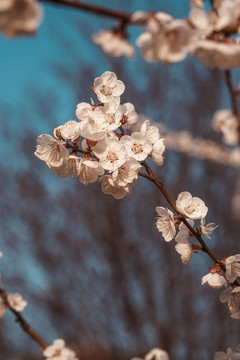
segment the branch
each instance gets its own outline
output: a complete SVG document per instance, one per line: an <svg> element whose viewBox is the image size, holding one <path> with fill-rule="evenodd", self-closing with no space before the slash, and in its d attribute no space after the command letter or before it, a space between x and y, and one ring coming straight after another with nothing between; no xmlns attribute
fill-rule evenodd
<svg viewBox="0 0 240 360"><path fill-rule="evenodd" d="M239 113L237 104L236 93L235 93L231 77L231 74L230 70L226 70L225 73L225 80L227 85L231 100L232 106L232 108L233 114L237 116L239 120Z"/></svg>
<svg viewBox="0 0 240 360"><path fill-rule="evenodd" d="M43 350L48 346L40 336L32 330L32 329L28 324L20 313L16 311L10 306L5 290L0 288L0 297L5 305L6 306L10 309L10 310L15 316L16 322L18 322L22 329L37 343L41 346Z"/></svg>
<svg viewBox="0 0 240 360"><path fill-rule="evenodd" d="M73 0L40 0L41 2L50 3L57 5L71 7L69 8L74 8L105 16L119 19L126 23L130 23L131 14L126 12L124 12L117 10L110 9L96 5L84 3L79 1Z"/></svg>
<svg viewBox="0 0 240 360"><path fill-rule="evenodd" d="M151 181L158 187L166 199L167 201L177 214L182 222L183 222L198 241L202 246L202 251L206 252L212 259L215 263L218 263L221 267L224 272L225 270L225 266L221 262L215 255L208 247L204 241L199 233L195 231L192 227L188 222L178 210L174 202L164 187L163 183L156 178L153 172L149 166L147 165L145 161L141 162L141 163L145 168L148 174L139 173L139 175L149 179Z"/></svg>

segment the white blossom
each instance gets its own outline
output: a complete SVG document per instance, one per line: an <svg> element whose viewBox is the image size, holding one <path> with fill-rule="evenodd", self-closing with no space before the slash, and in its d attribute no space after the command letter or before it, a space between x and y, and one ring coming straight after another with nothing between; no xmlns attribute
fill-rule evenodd
<svg viewBox="0 0 240 360"><path fill-rule="evenodd" d="M150 352L145 355L144 360L169 360L169 356L167 352L163 350L158 348L155 348L150 351Z"/></svg>
<svg viewBox="0 0 240 360"><path fill-rule="evenodd" d="M204 40L197 41L193 47L191 55L198 57L201 62L206 66L212 68L218 68L224 70L236 68L240 66L240 45L236 43L219 42L209 39L202 39Z"/></svg>
<svg viewBox="0 0 240 360"><path fill-rule="evenodd" d="M119 167L112 173L112 177L114 181L115 184L119 186L124 186L130 183L131 183L138 178L138 173L141 169L141 165L137 160L133 158L129 158Z"/></svg>
<svg viewBox="0 0 240 360"><path fill-rule="evenodd" d="M65 140L70 140L73 142L80 137L80 129L79 122L72 120L71 120L60 126L54 129L54 136L58 138L62 137Z"/></svg>
<svg viewBox="0 0 240 360"><path fill-rule="evenodd" d="M188 264L192 257L192 247L190 243L182 243L180 242L175 245L175 247L176 251L181 255L181 259L183 263L184 264Z"/></svg>
<svg viewBox="0 0 240 360"><path fill-rule="evenodd" d="M226 277L229 282L232 283L235 281L238 276L240 276L240 254L236 254L238 255L228 257L225 264L226 266Z"/></svg>
<svg viewBox="0 0 240 360"><path fill-rule="evenodd" d="M222 292L220 296L220 301L223 303L227 302L228 304L228 308L231 315L237 313L240 305L240 286L234 288L234 289L230 286Z"/></svg>
<svg viewBox="0 0 240 360"><path fill-rule="evenodd" d="M97 107L94 111L92 115L92 119L94 120L96 124L98 124L101 130L105 131L109 131L109 130L113 131L117 129L117 128L121 126L122 113L120 107L115 105L115 103L108 102L110 103L106 103L102 106Z"/></svg>
<svg viewBox="0 0 240 360"><path fill-rule="evenodd" d="M221 31L223 30L227 32L235 32L235 33L239 32L240 26L239 20L240 14L240 0L224 0L220 5L218 9L218 20L216 24L215 29L217 31Z"/></svg>
<svg viewBox="0 0 240 360"><path fill-rule="evenodd" d="M176 242L181 243L188 244L189 242L190 235L191 233L187 226L182 222L181 222L179 226L179 231L176 237ZM192 220L187 220L187 221L192 228L194 225L194 221Z"/></svg>
<svg viewBox="0 0 240 360"><path fill-rule="evenodd" d="M227 282L225 278L223 276L216 273L211 273L211 272L202 277L202 285L203 285L207 282L210 287L214 288L219 289L223 286L227 287Z"/></svg>
<svg viewBox="0 0 240 360"><path fill-rule="evenodd" d="M126 160L126 152L125 148L122 143L118 140L116 136L108 139L107 140L107 146L104 152L100 153L97 153L95 146L93 150L95 155L99 157L99 162L105 170L107 170L111 172L115 170L121 166Z"/></svg>
<svg viewBox="0 0 240 360"><path fill-rule="evenodd" d="M43 355L49 360L78 360L78 358L76 356L75 352L66 347L65 346L65 341L62 339L55 339L52 345L46 347L43 351Z"/></svg>
<svg viewBox="0 0 240 360"><path fill-rule="evenodd" d="M103 192L106 194L112 195L115 199L120 199L124 197L132 192L131 186L128 184L124 186L117 186L114 182L111 175L105 175L101 177L100 177L98 181L101 182L101 187Z"/></svg>
<svg viewBox="0 0 240 360"><path fill-rule="evenodd" d="M25 301L19 293L9 293L9 295L7 297L8 302L11 308L18 312L21 312L27 305L28 304L26 300Z"/></svg>
<svg viewBox="0 0 240 360"><path fill-rule="evenodd" d="M111 30L102 30L94 34L92 37L93 42L101 46L102 49L106 54L117 57L124 55L125 55L130 58L134 58L135 52L135 50L133 46L128 42L126 37L124 33L120 30L113 29Z"/></svg>
<svg viewBox="0 0 240 360"><path fill-rule="evenodd" d="M196 197L192 197L192 195L188 192L183 192L178 195L178 197L176 201L176 206L180 213L181 213L187 216L188 218L193 219L199 219L205 217L207 213L208 209L205 205L205 204L200 198Z"/></svg>
<svg viewBox="0 0 240 360"><path fill-rule="evenodd" d="M152 144L154 144L159 138L160 137L159 130L156 126L151 126L150 124L150 120L145 120L142 125L140 129L140 133L146 137L148 139L149 139Z"/></svg>
<svg viewBox="0 0 240 360"><path fill-rule="evenodd" d="M79 174L79 181L85 185L95 182L98 178L100 176L104 174L104 170L102 166L96 161L83 159L81 168Z"/></svg>
<svg viewBox="0 0 240 360"><path fill-rule="evenodd" d="M51 166L56 168L61 166L63 164L64 160L68 158L69 154L67 150L64 146L65 142L60 140L55 139L51 136L47 134L43 134L39 136L38 135L37 141L39 144L34 154L41 160L46 162L48 166Z"/></svg>
<svg viewBox="0 0 240 360"><path fill-rule="evenodd" d="M5 36L12 37L22 35L30 35L34 34L42 19L42 15L43 13L42 8L36 0L9 0L11 1L4 0L0 0L0 32L1 30Z"/></svg>
<svg viewBox="0 0 240 360"><path fill-rule="evenodd" d="M235 353L230 349L232 348L228 348L226 351L226 353L221 351L222 352L216 352L214 356L214 360L239 360L240 358L240 354L239 352L235 352Z"/></svg>
<svg viewBox="0 0 240 360"><path fill-rule="evenodd" d="M171 64L182 60L185 58L190 47L195 38L195 33L188 24L188 23L183 20L173 20L172 17L167 14L161 13L157 13L149 17L147 24L147 32L143 32L137 40L137 44L141 47L141 51L144 57L149 61L159 61Z"/></svg>
<svg viewBox="0 0 240 360"><path fill-rule="evenodd" d="M174 218L174 215L172 211L166 208L166 209L162 207L156 207L156 210L159 216L157 219L156 225L159 231L161 232L164 239L167 242L171 241L175 236L176 234L176 230Z"/></svg>
<svg viewBox="0 0 240 360"><path fill-rule="evenodd" d="M163 156L165 150L164 139L159 139L153 144L152 151L152 159L155 164L159 166L163 164L164 157Z"/></svg>
<svg viewBox="0 0 240 360"><path fill-rule="evenodd" d="M119 107L122 113L122 118L121 120L124 128L128 129L129 128L138 121L138 114L136 113L134 105L130 103L125 103L119 106Z"/></svg>
<svg viewBox="0 0 240 360"><path fill-rule="evenodd" d="M201 234L205 236L210 239L212 238L208 235L212 234L212 232L219 226L214 223L208 223L206 226L206 217L202 218L201 219L201 224L200 228L201 230Z"/></svg>
<svg viewBox="0 0 240 360"><path fill-rule="evenodd" d="M120 80L118 80L116 74L113 72L107 71L103 73L101 77L97 77L94 81L94 83L93 90L97 97L100 102L104 103L109 102L111 101L116 103L116 105L119 105L120 101L120 96L124 92L125 88L125 87L124 83Z"/></svg>
<svg viewBox="0 0 240 360"><path fill-rule="evenodd" d="M135 158L136 160L141 161L145 160L152 150L152 145L149 139L148 139L142 134L138 132L133 132L130 136L126 135L122 137L120 141L126 147L128 155Z"/></svg>
<svg viewBox="0 0 240 360"><path fill-rule="evenodd" d="M53 168L51 167L52 170L57 172L58 175L62 177L67 177L71 175L74 177L79 176L82 164L82 158L78 157L74 154L72 154L63 162L62 166L61 166L57 168Z"/></svg>
<svg viewBox="0 0 240 360"><path fill-rule="evenodd" d="M239 124L237 116L233 114L231 110L223 109L225 110L219 110L215 112L212 121L212 125L215 131L220 132L222 133L224 142L229 145L234 145L238 144L239 138L239 133L238 128Z"/></svg>

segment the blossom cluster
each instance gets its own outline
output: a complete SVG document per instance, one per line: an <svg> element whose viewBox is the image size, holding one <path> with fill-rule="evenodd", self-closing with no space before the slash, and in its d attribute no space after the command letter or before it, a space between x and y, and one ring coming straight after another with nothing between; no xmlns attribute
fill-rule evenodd
<svg viewBox="0 0 240 360"><path fill-rule="evenodd" d="M158 61L170 64L181 61L190 53L191 56L195 56L206 66L213 68L228 69L240 67L240 40L239 36L240 28L239 24L240 8L240 0L215 0L211 1L212 5L211 10L205 11L203 0L198 1L191 1L191 10L188 19L175 19L169 14L162 12L151 12L147 13L140 11L135 12L131 17L130 22L137 25L143 25L145 30L137 40L137 45L140 47L142 55L149 61ZM110 30L102 30L93 36L93 41L101 46L104 51L110 55L115 56L125 55L132 58L135 51L133 45L128 42L126 31L121 27L118 29L114 28Z"/></svg>
<svg viewBox="0 0 240 360"><path fill-rule="evenodd" d="M95 79L92 90L97 97L100 103L88 103L82 102L77 105L76 114L78 121L72 120L54 129L54 137L46 134L40 135L37 139L38 144L35 155L47 164L50 169L62 177L72 176L78 177L80 182L86 185L97 180L101 183L102 191L107 194L111 194L114 198L119 199L130 193L138 178L138 174L145 160L150 156L156 165L162 165L165 147L158 128L150 125L150 121L146 120L141 126L139 131L134 131L128 134L127 133L139 120L133 104L129 103L120 104L120 97L125 89L124 83L117 79L116 73L106 71L103 75Z"/></svg>
<svg viewBox="0 0 240 360"><path fill-rule="evenodd" d="M62 339L55 339L52 345L48 346L43 350L43 354L47 360L78 360L74 351L65 346L65 341Z"/></svg>
<svg viewBox="0 0 240 360"><path fill-rule="evenodd" d="M181 259L184 264L188 264L192 257L192 253L201 249L201 246L192 244L189 242L194 235L192 230L194 226L194 220L199 219L201 223L200 227L196 229L197 235L202 235L210 239L210 234L218 227L213 223L206 224L206 217L208 209L203 201L199 197L194 197L188 192L181 192L176 201L176 208L181 215L181 217L174 216L173 212L167 208L159 207L156 208L158 215L156 224L158 229L162 234L165 241L168 242L175 238L176 243L175 248L177 252L181 255ZM220 298L221 303L227 302L231 318L240 319L240 286L236 278L240 276L240 253L221 260L221 266L218 262L215 267L209 268L209 273L202 277L202 285L206 283L212 288L219 289L224 286L228 288L221 293ZM224 267L225 277L222 270ZM226 286L229 281L229 287Z"/></svg>

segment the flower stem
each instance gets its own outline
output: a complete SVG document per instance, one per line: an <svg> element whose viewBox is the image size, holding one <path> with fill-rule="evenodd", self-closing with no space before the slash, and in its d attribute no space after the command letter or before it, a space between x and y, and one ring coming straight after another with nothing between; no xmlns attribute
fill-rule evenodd
<svg viewBox="0 0 240 360"><path fill-rule="evenodd" d="M0 297L5 305L7 307L8 307L11 312L15 315L16 321L17 322L18 322L23 330L37 343L44 349L48 346L47 345L41 337L35 332L32 329L28 324L20 313L16 311L10 306L5 290L0 288Z"/></svg>

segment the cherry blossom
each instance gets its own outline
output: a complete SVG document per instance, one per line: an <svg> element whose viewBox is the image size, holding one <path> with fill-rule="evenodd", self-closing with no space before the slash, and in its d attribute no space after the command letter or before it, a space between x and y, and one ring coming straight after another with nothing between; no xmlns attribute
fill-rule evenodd
<svg viewBox="0 0 240 360"><path fill-rule="evenodd" d="M195 42L190 55L198 57L201 62L206 66L212 68L218 68L223 70L232 69L236 68L240 66L240 47L233 39L230 43L224 42L219 42L209 39L205 39Z"/></svg>
<svg viewBox="0 0 240 360"><path fill-rule="evenodd" d="M226 260L225 264L226 266L226 277L229 282L232 283L235 281L238 276L240 276L240 254L236 254L238 255L228 257Z"/></svg>
<svg viewBox="0 0 240 360"><path fill-rule="evenodd" d="M156 126L150 126L150 120L145 120L147 121L144 121L140 129L140 133L146 137L152 144L156 143L156 142L159 138L160 137L159 130Z"/></svg>
<svg viewBox="0 0 240 360"><path fill-rule="evenodd" d="M189 238L191 235L190 231L189 230L186 225L182 222L181 223L179 227L179 231L175 239L175 240L177 243L175 246L176 251L181 255L181 259L183 263L184 264L188 264L192 257L192 246L189 242ZM187 220L188 222L191 226L192 228L194 225L194 221L192 220Z"/></svg>
<svg viewBox="0 0 240 360"><path fill-rule="evenodd" d="M240 305L240 286L233 288L230 286L222 292L220 296L220 301L223 303L227 302L228 304L229 312L231 313L231 317L232 315L237 313Z"/></svg>
<svg viewBox="0 0 240 360"><path fill-rule="evenodd" d="M152 154L152 159L155 164L159 166L163 164L164 157L163 156L165 150L164 139L159 139L153 144L152 151L151 156Z"/></svg>
<svg viewBox="0 0 240 360"><path fill-rule="evenodd" d="M192 257L192 247L190 243L182 243L180 242L175 245L175 247L176 251L181 255L181 259L183 264L188 264Z"/></svg>
<svg viewBox="0 0 240 360"><path fill-rule="evenodd" d="M238 143L239 139L239 135L238 128L239 124L237 116L233 114L231 110L223 109L225 110L219 110L215 112L212 121L212 125L215 131L220 132L222 133L224 142L229 145L235 145Z"/></svg>
<svg viewBox="0 0 240 360"><path fill-rule="evenodd" d="M196 197L192 197L192 195L188 192L183 192L178 195L178 197L176 201L176 206L179 211L180 212L185 215L191 219L199 219L205 217L207 213L208 209L205 205L205 204L200 198Z"/></svg>
<svg viewBox="0 0 240 360"><path fill-rule="evenodd" d="M152 150L152 145L149 139L147 138L142 134L138 132L133 132L130 136L126 135L122 137L120 141L126 148L129 155L130 156L135 158L136 160L141 161L145 160L148 155Z"/></svg>
<svg viewBox="0 0 240 360"><path fill-rule="evenodd" d="M104 170L103 168L97 161L87 160L87 157L85 160L84 158L81 164L82 165L79 174L79 181L85 185L95 182L98 178L100 176L104 174Z"/></svg>
<svg viewBox="0 0 240 360"><path fill-rule="evenodd" d="M223 286L227 287L227 282L225 278L217 273L211 273L211 272L202 277L202 285L203 285L207 282L210 287L214 288L219 289Z"/></svg>
<svg viewBox="0 0 240 360"><path fill-rule="evenodd" d="M214 224L216 223L209 223L206 225L205 226L206 222L206 217L200 219L201 223L200 230L201 228L201 234L205 236L210 239L212 238L208 235L211 234L212 234L212 232L219 226Z"/></svg>
<svg viewBox="0 0 240 360"><path fill-rule="evenodd" d="M240 354L239 352L235 353L229 348L226 351L226 353L221 351L222 352L216 352L214 356L214 360L239 360L240 358Z"/></svg>
<svg viewBox="0 0 240 360"><path fill-rule="evenodd" d="M195 33L185 20L173 20L170 15L163 13L157 13L155 14L151 14L147 23L147 32L143 32L137 40L137 44L141 47L141 51L144 57L149 61L159 61L171 64L183 60L186 56L189 49L192 43L195 39Z"/></svg>
<svg viewBox="0 0 240 360"><path fill-rule="evenodd" d="M60 139L61 141L62 137L64 140L71 140L73 143L80 135L80 131L79 122L72 120L69 121L65 123L65 124L58 127L54 130L54 136Z"/></svg>
<svg viewBox="0 0 240 360"><path fill-rule="evenodd" d="M121 121L124 128L127 129L132 128L130 127L138 121L138 114L136 113L134 105L130 103L125 103L119 106L119 107L122 113L122 117Z"/></svg>
<svg viewBox="0 0 240 360"><path fill-rule="evenodd" d="M25 301L19 293L9 293L8 297L7 298L9 304L11 308L18 312L21 312L27 305L28 304L26 300Z"/></svg>
<svg viewBox="0 0 240 360"><path fill-rule="evenodd" d="M102 30L92 36L92 38L93 42L101 46L102 49L106 54L117 57L124 55L125 55L130 58L134 58L135 52L135 50L133 46L127 41L127 37L126 36L123 32L122 30L114 29L110 30Z"/></svg>
<svg viewBox="0 0 240 360"><path fill-rule="evenodd" d="M101 187L103 192L106 194L112 195L115 199L120 199L124 197L128 194L132 192L132 190L129 184L128 184L124 186L119 186L116 184L115 184L113 179L111 175L105 175L101 177L100 177L98 181L101 182Z"/></svg>
<svg viewBox="0 0 240 360"><path fill-rule="evenodd" d="M30 35L34 34L42 19L43 12L41 7L36 0L0 0L0 32L1 30L5 36L12 37L22 35Z"/></svg>
<svg viewBox="0 0 240 360"><path fill-rule="evenodd" d="M124 83L120 80L118 80L116 74L112 72L108 71L106 71L101 77L97 77L94 81L94 83L93 90L97 97L100 102L104 103L112 101L119 105L120 101L120 96L124 92L125 88L125 87Z"/></svg>
<svg viewBox="0 0 240 360"><path fill-rule="evenodd" d="M66 142L59 140L55 139L51 136L47 134L43 134L39 136L38 135L37 142L41 145L37 145L37 148L34 154L41 160L46 162L46 164L52 166L56 168L62 166L64 160L68 158L69 154L67 150L64 146Z"/></svg>
<svg viewBox="0 0 240 360"><path fill-rule="evenodd" d="M56 171L57 174L62 177L67 177L71 175L74 177L79 176L82 164L82 158L77 157L77 155L75 154L71 154L63 163L61 167L55 168L51 167L52 172L53 171Z"/></svg>
<svg viewBox="0 0 240 360"><path fill-rule="evenodd" d="M164 239L167 242L171 241L175 236L176 234L176 230L174 218L174 215L172 211L166 208L166 209L162 207L156 207L156 210L159 216L157 219L156 225L159 231L161 232Z"/></svg>
<svg viewBox="0 0 240 360"><path fill-rule="evenodd" d="M238 33L240 29L239 17L240 15L240 1L238 0L224 0L220 5L218 9L218 20L215 27L215 30L220 31L225 30L223 31L229 32Z"/></svg>
<svg viewBox="0 0 240 360"><path fill-rule="evenodd" d="M122 143L118 141L117 137L111 137L113 138L109 138L107 142L107 146L104 152L102 153L97 153L96 147L94 148L94 152L99 158L99 162L105 170L109 170L111 172L115 170L119 167L125 162L126 158L126 150Z"/></svg>
<svg viewBox="0 0 240 360"><path fill-rule="evenodd" d="M150 352L145 355L144 360L169 360L169 356L167 352L164 350L157 348L155 348L150 351Z"/></svg>
<svg viewBox="0 0 240 360"><path fill-rule="evenodd" d="M131 183L138 178L138 173L141 169L141 165L137 160L133 158L129 158L118 168L112 173L112 177L114 181L115 184L119 186L124 186L128 184L129 183Z"/></svg>
<svg viewBox="0 0 240 360"><path fill-rule="evenodd" d="M49 360L78 360L78 358L76 356L75 352L66 347L65 346L65 341L62 339L55 339L52 345L46 347L43 351L43 355Z"/></svg>

